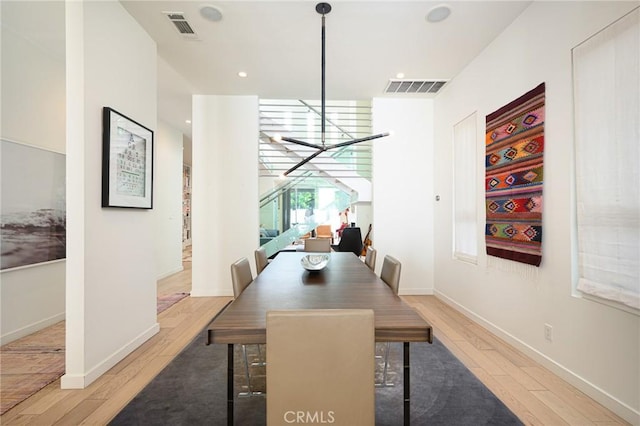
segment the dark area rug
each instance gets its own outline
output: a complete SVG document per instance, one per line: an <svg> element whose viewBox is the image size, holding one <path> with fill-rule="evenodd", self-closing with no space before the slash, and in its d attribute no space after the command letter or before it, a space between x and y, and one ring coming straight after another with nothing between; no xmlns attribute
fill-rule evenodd
<svg viewBox="0 0 640 426"><path fill-rule="evenodd" d="M201 334L113 419L110 425L226 425L226 345L204 345L205 335ZM440 342L434 339L434 344L420 343L411 343L411 424L416 425L476 426L483 425L521 425L520 420L488 389ZM395 386L376 388L376 426L403 425L402 344L393 344L390 355L390 372L388 380ZM251 426L265 425L266 396L235 397L235 424ZM240 348L237 344L235 359L235 380L236 392L247 391ZM264 390L264 367L251 367L253 391ZM257 346L248 346L251 354L250 362L258 357ZM382 362L379 358L379 367L375 375L378 383L382 369ZM378 344L377 348L382 354L383 345Z"/></svg>

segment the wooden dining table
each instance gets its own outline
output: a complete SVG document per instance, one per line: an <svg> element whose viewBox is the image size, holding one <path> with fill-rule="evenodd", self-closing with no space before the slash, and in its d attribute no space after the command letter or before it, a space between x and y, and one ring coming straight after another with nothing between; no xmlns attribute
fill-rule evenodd
<svg viewBox="0 0 640 426"><path fill-rule="evenodd" d="M302 267L301 258L310 253L298 252L284 252L278 254L241 294L213 319L207 328L207 344L228 344L227 413L227 425L233 425L234 394L233 383L233 368L234 344L266 344L266 312L274 310L325 309L370 309L374 310L375 336L376 342L403 342L404 425L410 424L409 346L411 342L432 342L432 327L411 307L391 291L389 287L352 252L331 252L329 264L320 271L309 272Z"/></svg>

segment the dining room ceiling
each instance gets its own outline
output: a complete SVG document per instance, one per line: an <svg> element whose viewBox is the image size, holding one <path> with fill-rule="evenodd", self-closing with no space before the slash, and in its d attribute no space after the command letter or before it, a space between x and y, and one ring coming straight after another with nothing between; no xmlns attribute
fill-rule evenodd
<svg viewBox="0 0 640 426"><path fill-rule="evenodd" d="M160 119L179 129L190 139L191 94L240 95L256 95L261 98L288 99L321 99L321 16L315 11L316 1L157 1L121 0L122 4L156 42L159 58L158 87L158 114ZM356 100L390 96L434 97L433 93L386 94L391 79L398 79L398 72L407 80L451 80L459 73L533 1L359 1L333 0L331 12L326 15L326 100ZM430 11L439 6L448 6L450 13L445 20L433 23L426 19ZM239 77L240 72L246 73L246 77Z"/></svg>

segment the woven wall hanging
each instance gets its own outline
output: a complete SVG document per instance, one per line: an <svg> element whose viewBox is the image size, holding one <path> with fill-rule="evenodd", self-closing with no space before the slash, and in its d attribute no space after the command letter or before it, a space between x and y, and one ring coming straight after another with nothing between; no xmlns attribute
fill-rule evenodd
<svg viewBox="0 0 640 426"><path fill-rule="evenodd" d="M534 89L492 113L486 116L486 153L485 158L486 170L485 179L486 201L486 227L485 234L487 254L498 257L531 265L539 266L542 258L543 155L544 150L545 92L545 84L542 83Z"/></svg>

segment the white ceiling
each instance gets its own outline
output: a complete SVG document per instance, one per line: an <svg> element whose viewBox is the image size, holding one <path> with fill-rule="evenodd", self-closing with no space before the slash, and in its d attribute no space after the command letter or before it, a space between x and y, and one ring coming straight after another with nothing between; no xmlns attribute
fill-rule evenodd
<svg viewBox="0 0 640 426"><path fill-rule="evenodd" d="M254 95L264 98L321 99L321 16L315 10L316 1L160 1L120 0L124 6L157 43L160 58L159 75L159 118L180 129L190 138L192 129L185 122L191 115L191 94ZM355 1L331 0L332 11L326 15L326 99L368 99L381 96L390 79L401 71L407 79L452 79L524 10L532 1L447 1L451 13L447 20L430 24L425 18L430 9L443 3L439 1ZM165 15L165 11L182 12L198 36L197 40L187 39L179 33ZM205 5L214 6L222 12L223 18L218 22L208 21L201 16L200 8ZM238 71L245 71L249 77L239 78Z"/></svg>

